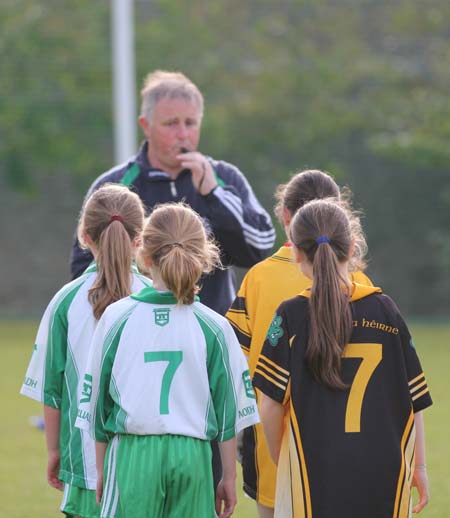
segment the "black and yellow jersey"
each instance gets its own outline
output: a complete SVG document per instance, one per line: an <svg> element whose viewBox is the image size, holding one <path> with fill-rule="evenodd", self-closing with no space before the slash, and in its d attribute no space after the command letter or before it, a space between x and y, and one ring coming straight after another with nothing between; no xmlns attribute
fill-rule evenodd
<svg viewBox="0 0 450 518"><path fill-rule="evenodd" d="M250 372L252 376L270 324L276 309L284 301L299 294L305 289L311 286L311 281L300 271L299 266L293 259L291 246L287 243L278 250L275 254L252 267L245 276L234 302L226 315L229 320L248 359ZM271 458L261 424L245 429L242 452L244 489L247 494L265 506L273 507L275 498L276 467ZM356 282L367 285L373 285L363 272L353 272L352 279ZM256 391L257 399L260 394Z"/></svg>
<svg viewBox="0 0 450 518"><path fill-rule="evenodd" d="M345 390L332 390L314 380L305 361L309 322L309 290L281 304L274 317L255 370L254 385L270 398L286 405L286 419L278 468L275 510L282 511L278 516L298 518L406 518L409 514L411 481L413 476L415 435L414 414L432 404L426 381L408 329L394 302L378 288L354 284L351 306L353 318L353 329L350 341L343 351L342 379L350 387Z"/></svg>

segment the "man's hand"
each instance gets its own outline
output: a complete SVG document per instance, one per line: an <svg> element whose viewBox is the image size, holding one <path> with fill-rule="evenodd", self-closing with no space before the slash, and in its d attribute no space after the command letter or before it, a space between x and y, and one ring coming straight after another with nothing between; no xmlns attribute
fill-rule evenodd
<svg viewBox="0 0 450 518"><path fill-rule="evenodd" d="M186 169L190 169L192 173L192 180L194 187L198 190L200 194L204 196L208 194L218 185L215 177L213 168L207 158L199 152L195 151L187 151L189 152L177 154L177 159L180 160L181 166Z"/></svg>

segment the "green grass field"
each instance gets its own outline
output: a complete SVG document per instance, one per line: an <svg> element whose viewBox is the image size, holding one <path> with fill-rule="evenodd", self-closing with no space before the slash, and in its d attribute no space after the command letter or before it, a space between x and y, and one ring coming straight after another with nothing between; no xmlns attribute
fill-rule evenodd
<svg viewBox="0 0 450 518"><path fill-rule="evenodd" d="M41 405L18 394L33 346L36 329L36 323L2 323L0 327L0 355L2 370L0 385L3 414L3 422L0 432L0 517L11 518L48 518L63 516L58 512L61 494L48 486L45 478L46 458L44 433L29 425L29 416L42 414ZM450 325L421 325L411 326L414 338L435 404L425 412L428 462L431 487L431 502L419 516L426 518L450 518ZM245 499L240 489L238 493L239 503L234 514L235 518L247 518L256 517L256 511L252 501Z"/></svg>

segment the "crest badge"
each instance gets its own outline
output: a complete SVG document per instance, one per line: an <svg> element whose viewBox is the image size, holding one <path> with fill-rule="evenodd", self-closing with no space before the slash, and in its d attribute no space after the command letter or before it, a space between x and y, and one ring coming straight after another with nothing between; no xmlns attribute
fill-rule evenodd
<svg viewBox="0 0 450 518"><path fill-rule="evenodd" d="M282 328L281 327L282 321L282 317L276 314L270 326L267 336L267 338L272 346L275 347L278 343L279 338L283 337L284 332Z"/></svg>
<svg viewBox="0 0 450 518"><path fill-rule="evenodd" d="M168 308L158 308L153 310L154 314L155 322L156 325L160 326L164 326L169 323L169 317L170 309Z"/></svg>
<svg viewBox="0 0 450 518"><path fill-rule="evenodd" d="M242 377L243 382L245 391L247 397L254 399L256 399L256 398L252 385L252 383L249 370L247 370L243 372Z"/></svg>

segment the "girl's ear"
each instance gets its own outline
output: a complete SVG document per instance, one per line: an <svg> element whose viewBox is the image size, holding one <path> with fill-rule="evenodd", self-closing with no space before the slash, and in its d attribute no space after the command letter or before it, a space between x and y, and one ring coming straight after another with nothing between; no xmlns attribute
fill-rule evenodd
<svg viewBox="0 0 450 518"><path fill-rule="evenodd" d="M283 222L285 229L286 233L287 233L290 222L291 222L292 216L288 209L286 207L282 207L282 216Z"/></svg>
<svg viewBox="0 0 450 518"><path fill-rule="evenodd" d="M352 239L350 244L349 253L349 259L350 259L354 256L355 250L355 239Z"/></svg>
<svg viewBox="0 0 450 518"><path fill-rule="evenodd" d="M92 249L93 245L95 248L95 245L93 241L89 235L86 231L83 231L82 234L82 238L84 242L88 247Z"/></svg>
<svg viewBox="0 0 450 518"><path fill-rule="evenodd" d="M297 249L297 247L296 246L292 246L293 256L294 254L294 260L295 262L300 264L306 261L306 257L305 253L301 250Z"/></svg>
<svg viewBox="0 0 450 518"><path fill-rule="evenodd" d="M132 242L132 246L134 249L138 249L141 247L142 243L142 237L143 236L139 235L135 237Z"/></svg>

